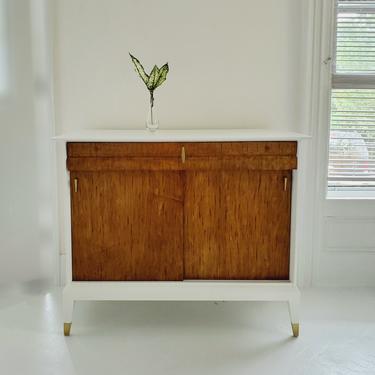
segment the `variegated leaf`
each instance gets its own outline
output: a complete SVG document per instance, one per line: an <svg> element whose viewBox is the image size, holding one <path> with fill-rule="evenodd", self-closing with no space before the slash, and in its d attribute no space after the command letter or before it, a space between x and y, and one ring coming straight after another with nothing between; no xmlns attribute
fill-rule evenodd
<svg viewBox="0 0 375 375"><path fill-rule="evenodd" d="M156 88L156 84L159 78L159 68L155 65L152 70L149 77L147 84L147 88L150 90L154 90Z"/></svg>
<svg viewBox="0 0 375 375"><path fill-rule="evenodd" d="M159 71L159 77L155 85L155 88L159 87L166 79L167 75L169 71L169 67L167 62L166 64L161 67Z"/></svg>
<svg viewBox="0 0 375 375"><path fill-rule="evenodd" d="M145 84L147 85L149 80L149 76L146 73L142 65L138 59L136 57L129 53L130 56L135 67L135 69L138 74Z"/></svg>

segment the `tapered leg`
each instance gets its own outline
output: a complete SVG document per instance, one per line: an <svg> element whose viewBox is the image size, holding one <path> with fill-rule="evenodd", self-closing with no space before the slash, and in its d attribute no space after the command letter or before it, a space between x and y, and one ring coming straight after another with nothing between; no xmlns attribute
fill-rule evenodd
<svg viewBox="0 0 375 375"><path fill-rule="evenodd" d="M299 336L299 310L300 300L299 296L293 298L288 301L289 311L292 329L293 334L294 338Z"/></svg>
<svg viewBox="0 0 375 375"><path fill-rule="evenodd" d="M74 301L67 290L65 289L64 288L63 297L63 309L64 329L64 335L66 336L70 336L70 332L72 323L72 319L74 306Z"/></svg>

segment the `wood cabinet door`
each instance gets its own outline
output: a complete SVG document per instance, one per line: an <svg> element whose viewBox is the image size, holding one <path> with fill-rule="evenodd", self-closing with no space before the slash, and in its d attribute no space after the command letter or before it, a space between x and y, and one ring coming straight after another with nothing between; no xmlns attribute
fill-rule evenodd
<svg viewBox="0 0 375 375"><path fill-rule="evenodd" d="M289 278L291 199L291 171L255 171L243 170L195 171L187 171L186 180L184 230L185 230L184 279L220 279L285 280Z"/></svg>
<svg viewBox="0 0 375 375"><path fill-rule="evenodd" d="M180 171L114 171L82 172L72 171L71 176L72 250L73 281L165 280L182 280L183 276L183 179Z"/></svg>

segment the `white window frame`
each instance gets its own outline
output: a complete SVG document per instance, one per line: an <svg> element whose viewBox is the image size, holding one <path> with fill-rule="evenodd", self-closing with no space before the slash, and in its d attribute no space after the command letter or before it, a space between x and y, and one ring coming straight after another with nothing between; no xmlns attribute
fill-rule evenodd
<svg viewBox="0 0 375 375"><path fill-rule="evenodd" d="M332 15L330 24L331 32L331 36L326 39L331 41L324 47L330 49L330 55L327 59L323 61L327 66L330 61L329 78L328 80L330 84L329 93L327 118L328 122L327 150L326 151L326 162L327 170L325 176L325 195L326 199L375 199L375 188L355 188L329 189L328 184L329 145L330 139L330 133L331 121L330 117L331 111L331 98L333 89L375 89L375 74L373 75L359 73L353 74L337 74L335 65L336 61L337 31L338 0L333 0L333 9L331 8ZM361 9L353 7L354 11ZM322 35L324 38L324 33Z"/></svg>

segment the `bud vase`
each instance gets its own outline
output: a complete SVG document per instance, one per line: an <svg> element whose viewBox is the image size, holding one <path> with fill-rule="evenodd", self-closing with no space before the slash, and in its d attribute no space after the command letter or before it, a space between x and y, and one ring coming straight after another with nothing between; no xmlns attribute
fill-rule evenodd
<svg viewBox="0 0 375 375"><path fill-rule="evenodd" d="M146 122L146 126L147 130L151 131L155 131L158 129L159 125L159 123L153 95L153 93L151 93L150 100Z"/></svg>

